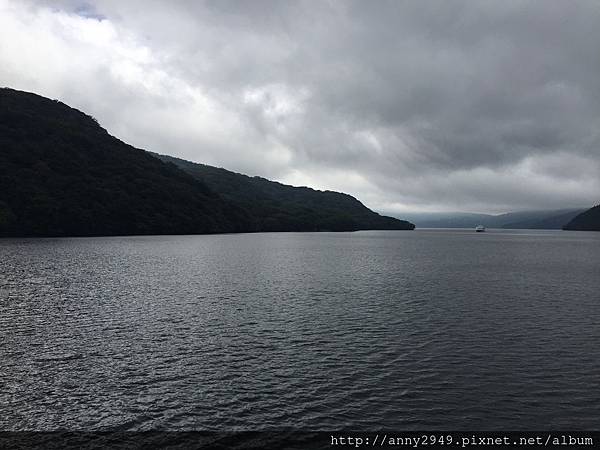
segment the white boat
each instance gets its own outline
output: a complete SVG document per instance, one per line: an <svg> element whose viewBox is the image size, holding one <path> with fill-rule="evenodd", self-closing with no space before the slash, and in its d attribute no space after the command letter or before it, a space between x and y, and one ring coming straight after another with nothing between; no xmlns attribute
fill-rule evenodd
<svg viewBox="0 0 600 450"><path fill-rule="evenodd" d="M477 227L476 225L475 231L478 232L485 232L485 227L482 225L478 225Z"/></svg>

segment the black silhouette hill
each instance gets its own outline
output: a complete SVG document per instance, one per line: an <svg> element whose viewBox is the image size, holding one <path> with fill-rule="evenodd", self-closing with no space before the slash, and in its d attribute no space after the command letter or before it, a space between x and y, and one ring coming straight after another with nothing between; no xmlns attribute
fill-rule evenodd
<svg viewBox="0 0 600 450"><path fill-rule="evenodd" d="M131 146L110 135L91 117L60 102L29 93L1 87L0 92L0 236L62 236L187 234L268 231L349 231L363 229L413 229L413 224L374 213L349 195L286 186L264 180L260 183L272 184L272 192L265 196L263 204L270 202L278 206L273 209L256 207L259 203L248 197L229 195L237 189L223 182L216 184L209 175L206 180L181 168L181 160L176 165L162 161L149 153ZM233 183L252 178L219 169L210 168L219 173L233 174L225 178Z"/></svg>

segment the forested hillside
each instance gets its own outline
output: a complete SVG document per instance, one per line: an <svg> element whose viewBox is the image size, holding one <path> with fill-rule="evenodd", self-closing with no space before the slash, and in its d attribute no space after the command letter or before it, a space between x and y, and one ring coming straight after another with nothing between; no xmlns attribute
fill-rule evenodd
<svg viewBox="0 0 600 450"><path fill-rule="evenodd" d="M153 234L182 234L269 231L339 231L365 229L396 229L411 228L410 224L396 219L379 216L348 195L331 192L321 192L306 188L294 188L217 169L176 160L177 165L164 162L149 153L131 146L110 135L91 117L60 102L29 93L3 88L0 92L0 236L75 236ZM205 167L206 178L182 167Z"/></svg>

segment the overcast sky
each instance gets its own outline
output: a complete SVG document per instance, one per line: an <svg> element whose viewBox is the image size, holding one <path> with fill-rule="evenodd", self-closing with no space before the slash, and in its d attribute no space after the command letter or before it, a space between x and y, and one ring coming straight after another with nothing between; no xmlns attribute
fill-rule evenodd
<svg viewBox="0 0 600 450"><path fill-rule="evenodd" d="M110 133L137 147L293 184L349 192L377 211L450 211L503 212L512 210L591 206L600 202L600 1L422 1L288 1L153 1L149 0L59 1L0 0L0 84L61 100L96 117Z"/></svg>

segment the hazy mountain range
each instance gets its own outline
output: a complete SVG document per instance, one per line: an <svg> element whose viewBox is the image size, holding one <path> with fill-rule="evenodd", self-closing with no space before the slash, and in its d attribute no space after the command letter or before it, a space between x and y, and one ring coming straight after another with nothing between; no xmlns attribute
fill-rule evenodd
<svg viewBox="0 0 600 450"><path fill-rule="evenodd" d="M579 214L583 212L588 208L570 208L568 209L524 211L507 213L496 215L458 212L454 213L407 213L402 216L420 228L473 228L480 224L490 228L527 229L561 229Z"/></svg>

